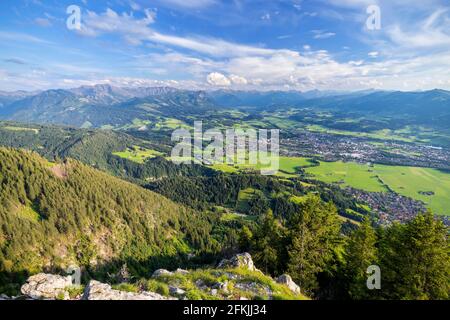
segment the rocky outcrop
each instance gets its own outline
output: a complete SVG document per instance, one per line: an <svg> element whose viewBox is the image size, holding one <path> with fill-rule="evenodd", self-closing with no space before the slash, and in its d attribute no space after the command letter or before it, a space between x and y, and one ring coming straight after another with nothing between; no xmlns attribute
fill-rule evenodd
<svg viewBox="0 0 450 320"><path fill-rule="evenodd" d="M175 273L183 275L185 275L189 274L189 271L182 269L178 268L175 272Z"/></svg>
<svg viewBox="0 0 450 320"><path fill-rule="evenodd" d="M24 296L34 299L69 299L69 295L66 289L72 285L72 279L70 276L64 277L63 276L40 273L30 277L27 281L27 283L22 286L21 291Z"/></svg>
<svg viewBox="0 0 450 320"><path fill-rule="evenodd" d="M221 261L218 268L211 268L191 270L178 269L172 272L165 269L156 270L150 279L145 279L135 282L122 281L116 286L93 280L85 287L72 285L70 276L66 277L46 274L38 274L29 278L26 284L21 287L23 296L10 298L0 295L0 300L7 299L31 299L116 300L202 300L277 299L308 299L300 293L300 288L289 275L285 274L275 279L257 270L249 253L234 255L231 259ZM114 284L118 278L113 278Z"/></svg>
<svg viewBox="0 0 450 320"><path fill-rule="evenodd" d="M175 286L169 286L169 291L172 296L184 296L186 293L186 291L182 289Z"/></svg>
<svg viewBox="0 0 450 320"><path fill-rule="evenodd" d="M243 254L238 254L234 256L230 259L225 259L220 262L218 266L218 268L241 268L246 269L252 271L259 271L254 265L254 263L250 254L248 253L241 253Z"/></svg>
<svg viewBox="0 0 450 320"><path fill-rule="evenodd" d="M276 279L276 282L287 286L292 292L296 294L300 294L301 292L301 290L299 286L292 280L291 276L287 275L288 274L283 274Z"/></svg>
<svg viewBox="0 0 450 320"><path fill-rule="evenodd" d="M83 295L82 300L168 300L172 298L167 298L159 294L151 292L145 292L137 293L121 291L113 289L110 285L91 280L85 290Z"/></svg>
<svg viewBox="0 0 450 320"><path fill-rule="evenodd" d="M159 269L155 271L154 272L152 276L152 278L156 278L162 276L169 276L173 275L173 272L171 272L165 269Z"/></svg>

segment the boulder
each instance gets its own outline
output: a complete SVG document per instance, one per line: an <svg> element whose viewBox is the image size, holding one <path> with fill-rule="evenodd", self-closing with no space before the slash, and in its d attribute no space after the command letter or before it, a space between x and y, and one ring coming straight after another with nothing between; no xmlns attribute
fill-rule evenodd
<svg viewBox="0 0 450 320"><path fill-rule="evenodd" d="M187 270L182 269L178 268L175 272L175 273L183 275L185 275L189 274L189 271Z"/></svg>
<svg viewBox="0 0 450 320"><path fill-rule="evenodd" d="M62 277L63 276L40 273L35 275L28 278L27 283L22 286L21 289L22 294L33 299L55 299L63 297L64 299L68 299L68 293L65 288L72 286L72 280L71 276Z"/></svg>
<svg viewBox="0 0 450 320"><path fill-rule="evenodd" d="M259 271L255 268L251 255L248 253L241 253L243 254L238 254L234 256L230 259L229 260L225 259L220 262L218 266L218 268L243 268L252 271Z"/></svg>
<svg viewBox="0 0 450 320"><path fill-rule="evenodd" d="M159 269L155 271L152 276L154 278L166 275L171 276L169 275L173 275L173 272L171 272L165 269Z"/></svg>
<svg viewBox="0 0 450 320"><path fill-rule="evenodd" d="M182 289L174 286L169 286L169 291L171 295L176 296L182 296L186 294L185 290Z"/></svg>
<svg viewBox="0 0 450 320"><path fill-rule="evenodd" d="M116 290L112 289L111 285L101 283L97 281L91 280L85 290L83 295L82 300L170 300L163 296L156 293L151 292L147 292L135 293Z"/></svg>
<svg viewBox="0 0 450 320"><path fill-rule="evenodd" d="M296 294L300 294L301 293L301 289L300 288L292 279L289 275L285 274L279 276L276 280L277 283L286 285L292 292Z"/></svg>

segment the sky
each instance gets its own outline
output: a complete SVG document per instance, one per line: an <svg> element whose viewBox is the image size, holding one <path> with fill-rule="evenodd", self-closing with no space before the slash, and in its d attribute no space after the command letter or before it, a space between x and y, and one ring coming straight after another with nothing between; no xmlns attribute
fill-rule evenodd
<svg viewBox="0 0 450 320"><path fill-rule="evenodd" d="M350 91L372 89L412 91L438 88L450 90L450 0L222 0L94 0L1 0L0 5L0 90L5 91L79 87L83 85L108 84L119 86L168 86L190 89L279 90L341 90ZM80 9L79 21L68 8L73 5Z"/></svg>

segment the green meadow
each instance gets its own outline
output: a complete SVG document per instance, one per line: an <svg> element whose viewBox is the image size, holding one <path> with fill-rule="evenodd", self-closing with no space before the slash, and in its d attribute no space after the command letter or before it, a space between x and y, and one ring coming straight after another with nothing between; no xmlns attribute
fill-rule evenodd
<svg viewBox="0 0 450 320"><path fill-rule="evenodd" d="M115 152L112 154L141 164L145 162L145 160L157 157L157 156L161 156L164 154L155 150L147 149L142 147L136 146L131 147L133 148L127 148L127 150L120 152Z"/></svg>
<svg viewBox="0 0 450 320"><path fill-rule="evenodd" d="M310 160L306 158L296 157L279 156L279 171L277 175L280 176L290 177L295 175L297 173L297 169L310 166L311 164ZM230 173L235 173L240 171L251 170L257 170L266 169L270 167L259 162L256 164L248 164L250 163L242 164L236 164L232 165L226 164L214 164L212 167L217 170Z"/></svg>
<svg viewBox="0 0 450 320"><path fill-rule="evenodd" d="M2 127L2 129L12 131L25 131L32 132L36 134L40 133L39 132L39 129L33 128L22 127L10 126L4 126L6 127Z"/></svg>
<svg viewBox="0 0 450 320"><path fill-rule="evenodd" d="M375 170L385 184L389 185L391 189L400 194L425 202L428 208L436 213L450 215L450 174L434 169L426 168L410 167L388 166L376 165Z"/></svg>
<svg viewBox="0 0 450 320"><path fill-rule="evenodd" d="M344 186L348 186L372 192L380 192L387 191L387 189L379 179L373 168L369 166L355 163L338 161L339 162L320 162L320 166L305 168L306 173L311 175L318 180L328 183L336 183Z"/></svg>
<svg viewBox="0 0 450 320"><path fill-rule="evenodd" d="M330 183L337 183L343 186L350 186L359 189L374 192L384 192L390 189L402 195L410 197L414 199L423 201L429 209L438 214L450 215L450 174L435 169L427 168L397 166L377 165L372 166L354 163L345 163L340 161L338 162L321 162L319 166L315 167L305 168L306 172L318 180Z"/></svg>

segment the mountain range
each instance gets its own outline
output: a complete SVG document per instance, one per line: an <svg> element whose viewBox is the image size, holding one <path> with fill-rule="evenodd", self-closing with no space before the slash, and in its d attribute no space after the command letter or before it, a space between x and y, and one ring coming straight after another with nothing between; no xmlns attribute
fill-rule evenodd
<svg viewBox="0 0 450 320"><path fill-rule="evenodd" d="M291 108L311 108L353 113L400 118L426 124L438 124L446 126L450 120L450 92L436 89L431 91L413 92L367 90L354 93L316 90L307 92L291 91L240 91L226 90L206 91L182 90L169 87L149 87L121 88L108 85L95 85L69 89L55 89L38 92L0 92L0 119L40 123L53 123L81 127L101 127L105 125L117 127L129 124L136 118L150 120L161 116L172 117L179 115L201 114L208 110L228 108L238 108L251 112L268 111Z"/></svg>

